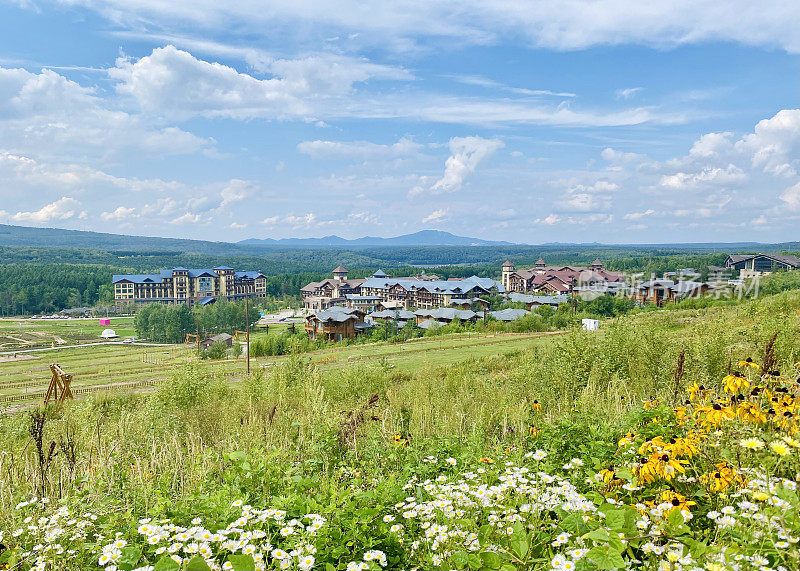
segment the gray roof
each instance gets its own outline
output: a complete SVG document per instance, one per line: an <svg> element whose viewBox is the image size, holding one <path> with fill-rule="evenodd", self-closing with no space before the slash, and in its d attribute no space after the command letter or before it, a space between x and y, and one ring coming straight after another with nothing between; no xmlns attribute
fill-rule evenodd
<svg viewBox="0 0 800 571"><path fill-rule="evenodd" d="M531 303L545 304L550 305L557 306L563 303L568 303L568 298L566 294L552 295L530 295L513 292L509 294L509 298L512 302Z"/></svg>
<svg viewBox="0 0 800 571"><path fill-rule="evenodd" d="M316 313L308 317L315 317L321 321L329 321L344 322L350 319L358 319L358 316L353 314L356 312L361 311L355 308L348 308L334 305L327 309Z"/></svg>
<svg viewBox="0 0 800 571"><path fill-rule="evenodd" d="M503 310L493 311L489 314L496 319L502 321L514 321L531 313L523 309L518 309L508 308Z"/></svg>
<svg viewBox="0 0 800 571"><path fill-rule="evenodd" d="M501 282L488 278L481 278L477 276L472 276L461 280L446 281L442 280L420 280L409 278L380 278L372 277L367 279L361 286L362 288L381 289L387 290L398 284L407 290L425 289L432 292L454 295L461 295L478 290L489 291L494 287L500 294L505 292Z"/></svg>
<svg viewBox="0 0 800 571"><path fill-rule="evenodd" d="M734 264L754 258L759 257L765 257L770 259L790 266L794 268L800 268L800 257L792 255L788 255L772 253L759 253L757 254L742 255L734 254L729 256L729 263Z"/></svg>
<svg viewBox="0 0 800 571"><path fill-rule="evenodd" d="M386 278L389 276L381 270L377 270L371 277L378 278Z"/></svg>
<svg viewBox="0 0 800 571"><path fill-rule="evenodd" d="M457 319L464 321L477 318L479 314L470 310L461 310L453 308L436 308L434 309L424 309L414 312L416 316L425 317L430 317L439 320L451 321Z"/></svg>
<svg viewBox="0 0 800 571"><path fill-rule="evenodd" d="M385 309L387 310L378 311L371 313L368 316L374 319L388 319L407 320L415 318L415 313L404 309L397 310Z"/></svg>
<svg viewBox="0 0 800 571"><path fill-rule="evenodd" d="M425 329L434 329L446 325L446 324L438 321L434 319L428 319L418 324L418 327Z"/></svg>

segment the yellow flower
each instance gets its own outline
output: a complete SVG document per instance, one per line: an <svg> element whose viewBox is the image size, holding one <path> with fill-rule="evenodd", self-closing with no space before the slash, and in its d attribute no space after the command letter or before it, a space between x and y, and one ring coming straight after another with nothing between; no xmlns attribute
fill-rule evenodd
<svg viewBox="0 0 800 571"><path fill-rule="evenodd" d="M686 389L689 394L689 396L691 400L695 400L697 396L699 391L701 390L699 386L698 386L696 382L695 382Z"/></svg>
<svg viewBox="0 0 800 571"><path fill-rule="evenodd" d="M624 447L629 445L634 441L636 437L632 432L628 432L618 443L619 448L620 447Z"/></svg>
<svg viewBox="0 0 800 571"><path fill-rule="evenodd" d="M541 410L541 405L538 400L534 400L532 406L532 410L536 412L542 411Z"/></svg>
<svg viewBox="0 0 800 571"><path fill-rule="evenodd" d="M790 452L789 446L783 441L776 440L770 443L770 447L774 452L780 456L784 456Z"/></svg>
<svg viewBox="0 0 800 571"><path fill-rule="evenodd" d="M607 484L614 479L615 473L613 467L602 469L599 473L602 477L603 482Z"/></svg>
<svg viewBox="0 0 800 571"><path fill-rule="evenodd" d="M480 461L478 462L490 464L495 462L491 458L485 457L478 460Z"/></svg>
<svg viewBox="0 0 800 571"><path fill-rule="evenodd" d="M760 368L758 364L754 362L753 362L751 358L748 358L748 359L741 361L738 362L738 365L740 368L747 367L758 369Z"/></svg>
<svg viewBox="0 0 800 571"><path fill-rule="evenodd" d="M738 373L733 373L723 377L723 390L731 394L740 392L741 390L749 388L750 384L746 378Z"/></svg>

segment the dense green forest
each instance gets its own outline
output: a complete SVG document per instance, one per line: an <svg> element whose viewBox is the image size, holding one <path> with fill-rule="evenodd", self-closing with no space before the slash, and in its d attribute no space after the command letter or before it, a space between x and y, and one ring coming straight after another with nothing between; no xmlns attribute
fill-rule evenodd
<svg viewBox="0 0 800 571"><path fill-rule="evenodd" d="M113 303L112 274L150 272L173 267L209 267L227 265L238 269L259 270L268 276L267 293L270 297L298 296L302 285L330 276L331 269L340 264L348 268L352 278L368 277L379 267L391 275L408 275L423 270L445 279L473 275L499 278L499 267L505 259L510 259L519 267L529 267L541 256L551 265L585 265L599 257L609 269L642 273L646 277L685 267L696 268L701 271L709 265L722 265L728 254L761 251L798 252L800 243L768 244L629 245L569 244L481 246L358 247L340 248L334 247L266 246L141 237L0 225L0 315L48 313L76 307L108 306Z"/></svg>

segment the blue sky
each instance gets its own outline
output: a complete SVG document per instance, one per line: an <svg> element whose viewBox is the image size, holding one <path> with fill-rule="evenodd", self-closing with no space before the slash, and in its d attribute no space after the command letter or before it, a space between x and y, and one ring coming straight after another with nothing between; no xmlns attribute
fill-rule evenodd
<svg viewBox="0 0 800 571"><path fill-rule="evenodd" d="M800 40L800 7L793 1L674 1L661 5L615 0L544 2L350 2L220 2L209 0L69 0L0 2L0 223L232 241L252 237L396 235L424 229L519 242L602 242L611 243L796 240L800 197L800 112L797 108Z"/></svg>

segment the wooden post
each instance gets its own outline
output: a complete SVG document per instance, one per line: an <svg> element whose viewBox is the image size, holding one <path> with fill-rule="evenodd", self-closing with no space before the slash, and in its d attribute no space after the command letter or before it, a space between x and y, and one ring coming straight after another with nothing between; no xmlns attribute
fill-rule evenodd
<svg viewBox="0 0 800 571"><path fill-rule="evenodd" d="M249 314L249 295L245 294L246 308L246 335L247 357L247 370L248 376L250 373L250 340L249 335L250 331Z"/></svg>

